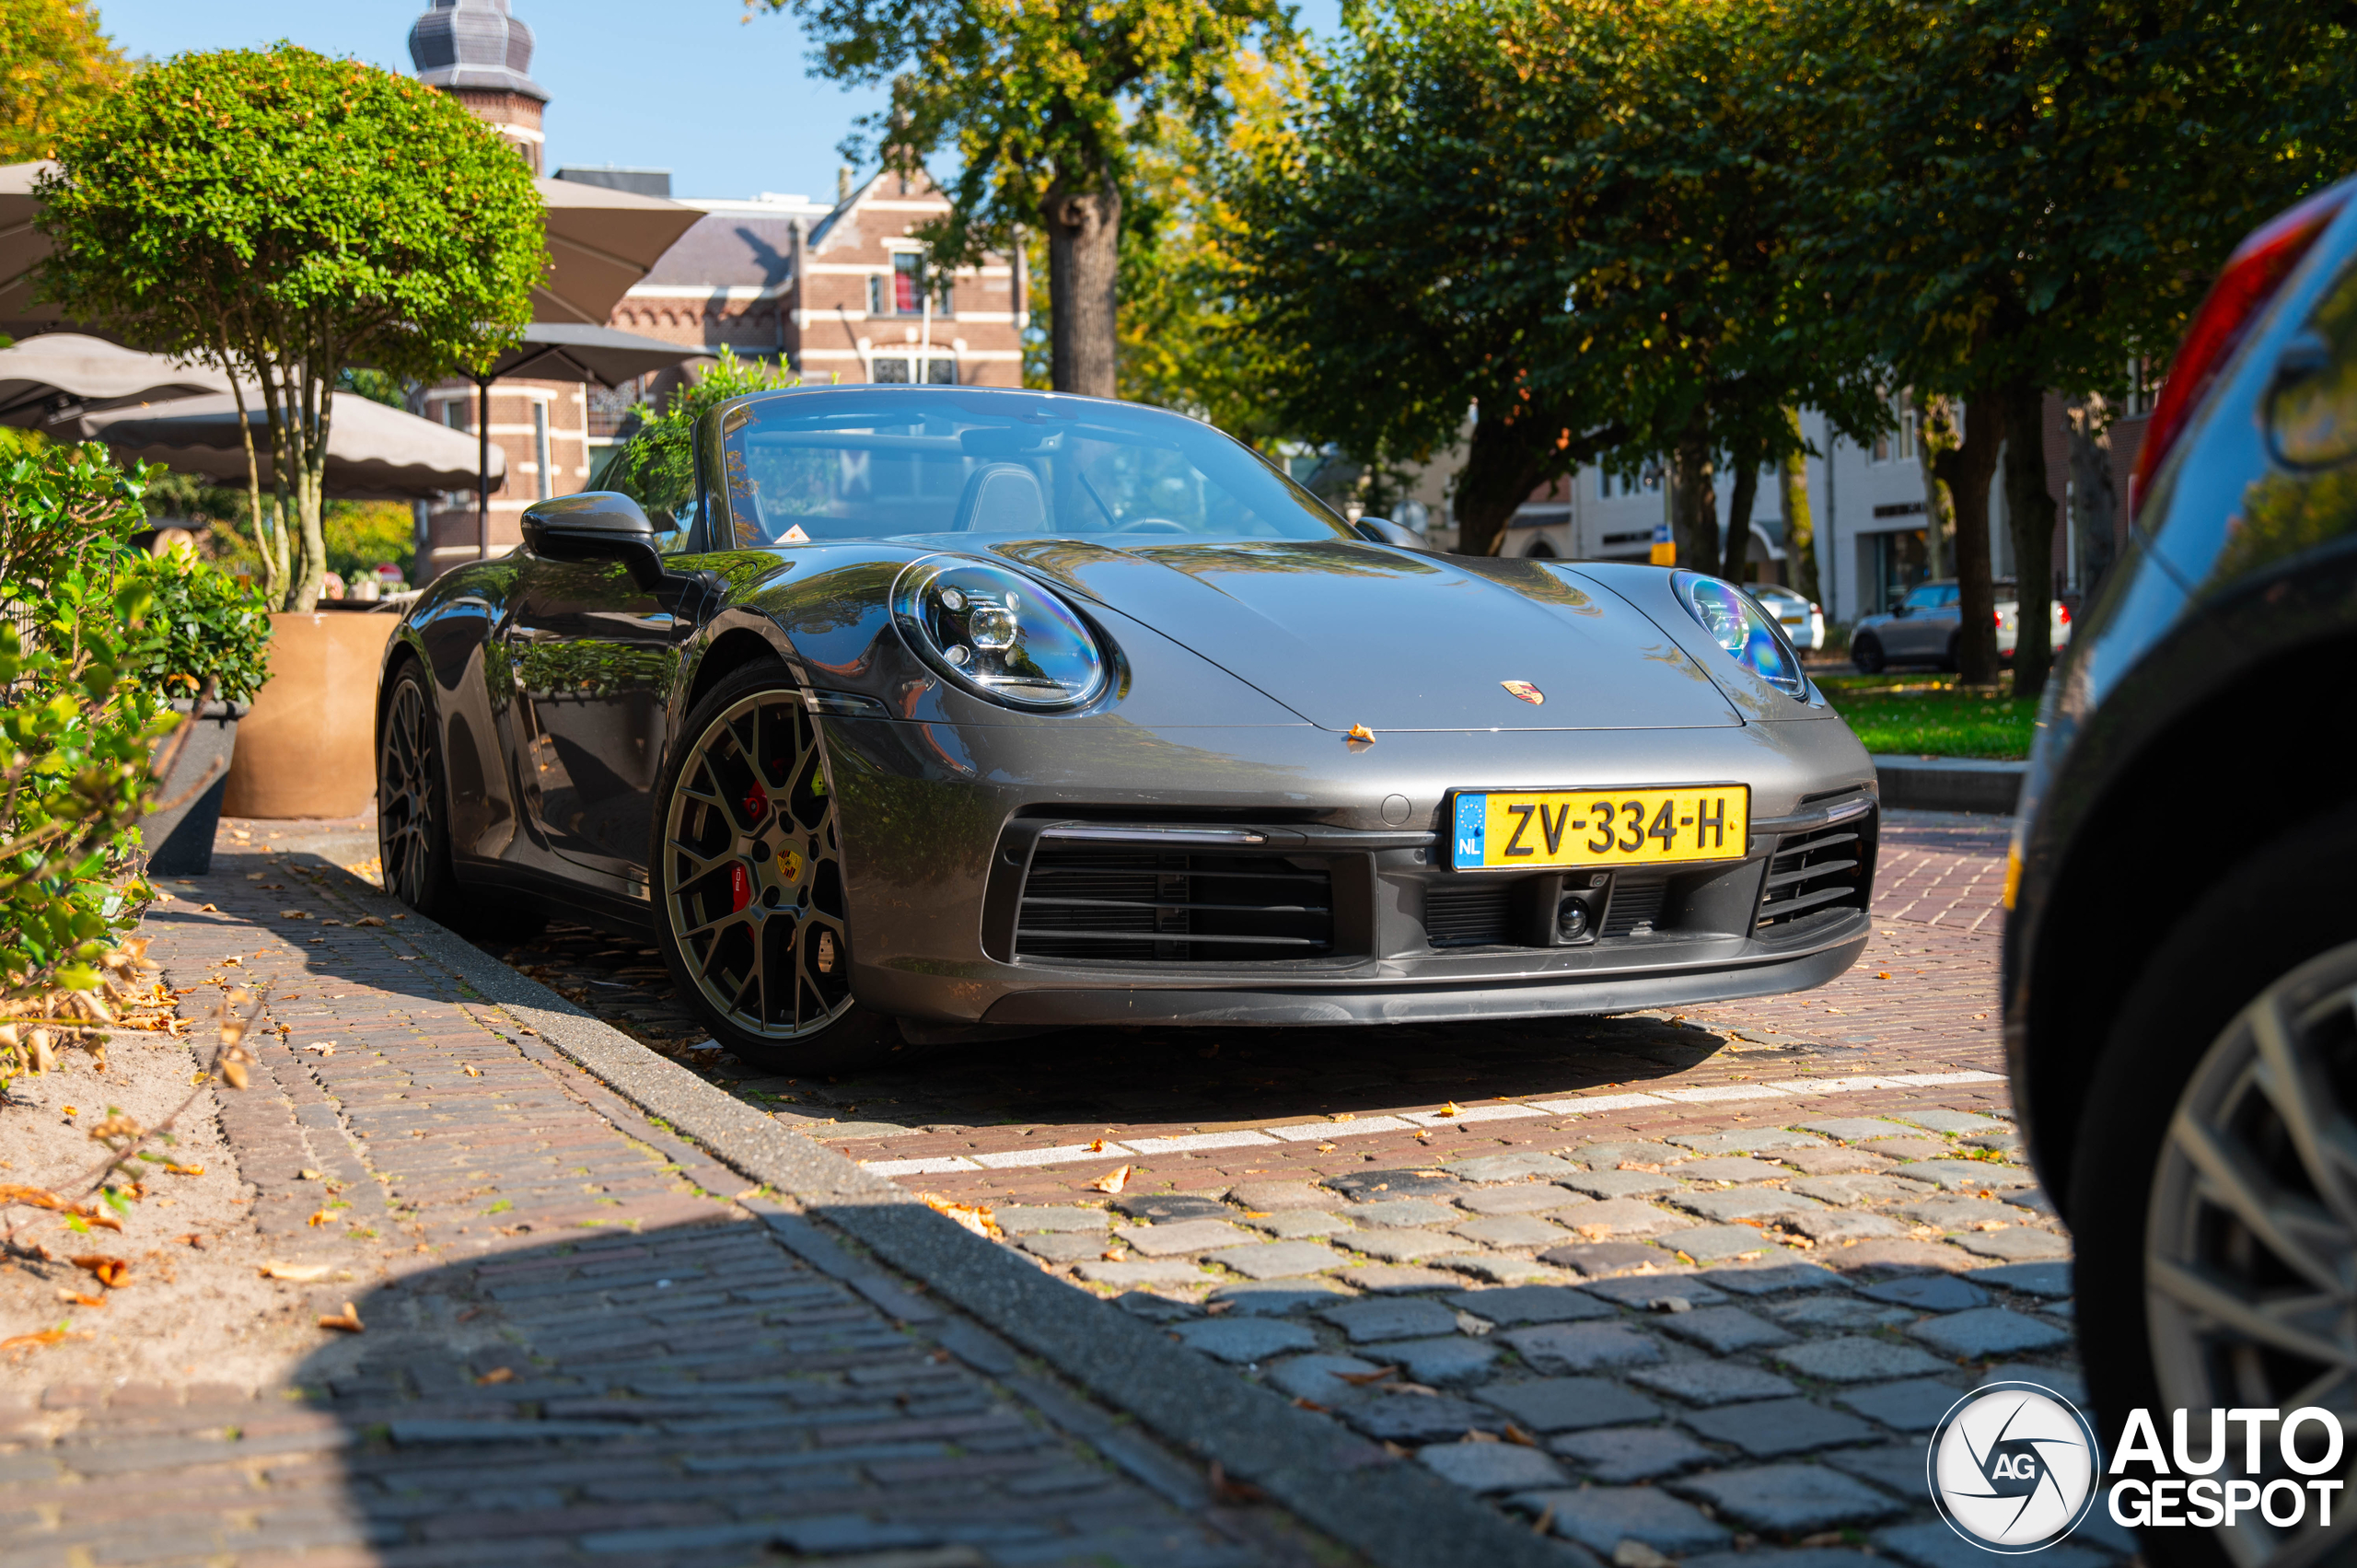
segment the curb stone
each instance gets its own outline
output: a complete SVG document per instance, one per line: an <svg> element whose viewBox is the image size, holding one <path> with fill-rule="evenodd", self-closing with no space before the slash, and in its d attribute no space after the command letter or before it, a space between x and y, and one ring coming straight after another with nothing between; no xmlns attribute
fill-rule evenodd
<svg viewBox="0 0 2357 1568"><path fill-rule="evenodd" d="M1051 1278L1035 1266L934 1212L908 1191L801 1135L656 1053L319 854L302 851L284 857L319 872L317 886L370 914L408 916L397 934L634 1106L667 1123L746 1178L774 1188L1096 1396L1362 1553L1382 1568L1592 1568L1594 1558L1575 1545L1538 1536L1461 1489L1208 1360L1105 1301ZM779 1204L756 1209L780 1243L893 1315L939 1314ZM1094 1438L1113 1462L1165 1496L1201 1486L1139 1445L1110 1443ZM961 1337L952 1353L996 1376L1014 1360L980 1333ZM1119 1438L1112 1424L1018 1371L1027 1397L1045 1388L1062 1413Z"/></svg>
<svg viewBox="0 0 2357 1568"><path fill-rule="evenodd" d="M1925 757L1910 754L1873 754L1880 800L1884 807L1968 812L2008 816L2014 813L2026 767L2025 761L1945 757Z"/></svg>

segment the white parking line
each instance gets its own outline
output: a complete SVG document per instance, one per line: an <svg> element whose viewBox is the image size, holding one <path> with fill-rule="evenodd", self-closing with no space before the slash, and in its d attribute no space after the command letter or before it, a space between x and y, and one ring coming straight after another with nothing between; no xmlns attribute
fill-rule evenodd
<svg viewBox="0 0 2357 1568"><path fill-rule="evenodd" d="M973 1161L958 1156L937 1157L877 1162L861 1162L865 1169L878 1175L895 1178L902 1176L938 1174L981 1169Z"/></svg>
<svg viewBox="0 0 2357 1568"><path fill-rule="evenodd" d="M1271 1144L1278 1141L1263 1132L1246 1130L1214 1133L1130 1140L1127 1146L1132 1152L1140 1155L1190 1152L1197 1150L1229 1148Z"/></svg>
<svg viewBox="0 0 2357 1568"><path fill-rule="evenodd" d="M1027 1167L1100 1159L1132 1153L1126 1145L1106 1141L1100 1148L1085 1145L1067 1145L972 1156L975 1164L986 1168Z"/></svg>
<svg viewBox="0 0 2357 1568"><path fill-rule="evenodd" d="M1661 1098L1668 1101L1695 1103L1785 1098L1788 1093L1785 1089L1768 1084L1739 1084L1661 1091Z"/></svg>
<svg viewBox="0 0 2357 1568"><path fill-rule="evenodd" d="M1451 1114L1437 1112L1403 1112L1406 1121L1421 1126L1441 1126L1458 1123L1527 1118L1550 1114L1534 1107L1516 1104L1481 1106L1464 1109Z"/></svg>
<svg viewBox="0 0 2357 1568"><path fill-rule="evenodd" d="M1295 1124L1265 1129L1271 1136L1288 1142L1315 1142L1329 1139L1408 1130L1411 1123L1397 1116L1373 1115L1345 1121Z"/></svg>

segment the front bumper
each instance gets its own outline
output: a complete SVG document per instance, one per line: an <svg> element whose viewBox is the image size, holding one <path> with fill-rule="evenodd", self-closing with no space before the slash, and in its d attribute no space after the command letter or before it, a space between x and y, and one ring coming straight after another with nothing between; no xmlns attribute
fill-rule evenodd
<svg viewBox="0 0 2357 1568"><path fill-rule="evenodd" d="M1868 934L1877 813L1871 765L1844 726L1822 720L1708 731L1385 734L1365 758L1347 753L1329 731L1229 732L1234 768L1208 771L1200 732L1151 789L1127 765L1092 768L1086 784L1060 775L1066 760L1019 759L991 754L1009 735L965 729L952 747L927 726L854 720L829 725L830 765L843 810L855 993L868 1007L928 1024L1039 1027L1108 1023L1344 1024L1608 1013L1785 992L1825 983L1855 961ZM1448 787L1610 787L1708 777L1746 777L1753 789L1752 831L1742 858L1695 866L1477 877L1449 871L1436 851L1437 809ZM1156 747L1139 736L1135 753L1095 761L1152 765ZM1310 749L1335 778L1307 781L1296 762Z"/></svg>

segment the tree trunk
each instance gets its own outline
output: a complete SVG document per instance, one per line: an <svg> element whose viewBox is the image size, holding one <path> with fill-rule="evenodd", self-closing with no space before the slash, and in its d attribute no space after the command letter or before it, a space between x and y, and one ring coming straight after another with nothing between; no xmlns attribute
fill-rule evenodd
<svg viewBox="0 0 2357 1568"><path fill-rule="evenodd" d="M2081 610L2091 603L2117 553L2118 500L2113 478L2110 406L2099 394L2074 402L2066 412L2072 486L2072 515L2067 523L2074 536L2077 567L2075 587Z"/></svg>
<svg viewBox="0 0 2357 1568"><path fill-rule="evenodd" d="M1699 415L1679 441L1674 455L1672 477L1673 528L1681 565L1708 573L1719 563L1721 552L1707 424Z"/></svg>
<svg viewBox="0 0 2357 1568"><path fill-rule="evenodd" d="M1110 399L1116 396L1118 343L1117 324L1118 243L1122 198L1110 180L1101 178L1094 189L1077 190L1060 183L1048 196L1041 212L1050 251L1050 295L1052 304L1051 359L1052 388L1058 391Z"/></svg>
<svg viewBox="0 0 2357 1568"><path fill-rule="evenodd" d="M1562 471L1562 449L1556 438L1559 424L1532 414L1526 404L1518 417L1511 422L1477 415L1463 468L1458 471L1452 495L1452 507L1458 533L1457 552L1469 555L1500 555L1512 517L1538 487Z"/></svg>
<svg viewBox="0 0 2357 1568"><path fill-rule="evenodd" d="M1788 559L1792 563L1794 590L1815 604L1819 597L1811 505L1806 478L1806 454L1805 449L1793 451L1779 467L1780 507L1783 517ZM1799 412L1794 407L1783 411L1796 444L1800 438Z"/></svg>
<svg viewBox="0 0 2357 1568"><path fill-rule="evenodd" d="M1938 454L1953 450L1960 437L1956 427L1956 411L1954 401L1943 395L1918 394L1913 400L1918 422L1917 447L1925 496L1927 573L1933 578L1950 577L1955 514L1954 503L1945 482L1938 476Z"/></svg>
<svg viewBox="0 0 2357 1568"><path fill-rule="evenodd" d="M1735 471L1721 575L1728 581L1740 584L1744 580L1751 532L1751 517L1757 498L1759 453L1758 443L1740 443L1729 457Z"/></svg>
<svg viewBox="0 0 2357 1568"><path fill-rule="evenodd" d="M1936 460L1938 479L1945 484L1955 508L1955 538L1960 619L1957 666L1961 680L1968 685L1993 685L1999 673L1993 621L1993 598L1988 513L1991 486L2004 433L2002 401L1994 387L1983 387L1968 399L1960 412L1961 440L1956 447L1942 452Z"/></svg>
<svg viewBox="0 0 2357 1568"><path fill-rule="evenodd" d="M2051 663L2052 553L2057 518L2045 460L2042 389L2033 382L2014 382L2004 389L2007 442L2004 482L2014 552L2017 610L2016 645L2014 660L2014 695L2034 698L2042 692Z"/></svg>

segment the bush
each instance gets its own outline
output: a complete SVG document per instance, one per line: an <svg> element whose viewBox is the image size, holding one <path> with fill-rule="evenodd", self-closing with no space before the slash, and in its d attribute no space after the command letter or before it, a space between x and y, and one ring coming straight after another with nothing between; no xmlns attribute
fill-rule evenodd
<svg viewBox="0 0 2357 1568"><path fill-rule="evenodd" d="M148 616L156 593L127 538L143 526L140 475L122 475L96 447L50 447L14 457L0 470L0 1014L10 1019L51 1019L68 1037L103 1017L90 995L115 991L127 965L115 935L134 924L152 893L137 872L137 826L151 789L149 747L171 724L161 695L143 675L162 656ZM0 1080L48 1050L45 1030L33 1030L20 1045L13 1025L0 1025Z"/></svg>
<svg viewBox="0 0 2357 1568"><path fill-rule="evenodd" d="M740 361L724 345L715 365L700 380L673 391L659 413L634 412L620 434L624 438L596 481L600 488L624 494L638 501L659 531L683 527L694 499L693 429L701 415L728 399L755 391L799 387L801 378L785 366L759 360Z"/></svg>
<svg viewBox="0 0 2357 1568"><path fill-rule="evenodd" d="M184 551L175 550L158 557L133 561L125 570L126 578L144 583L153 597L146 645L136 674L150 691L166 700L195 698L210 679L217 700L249 702L267 677L267 645L272 627L264 592Z"/></svg>

